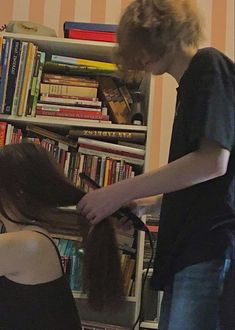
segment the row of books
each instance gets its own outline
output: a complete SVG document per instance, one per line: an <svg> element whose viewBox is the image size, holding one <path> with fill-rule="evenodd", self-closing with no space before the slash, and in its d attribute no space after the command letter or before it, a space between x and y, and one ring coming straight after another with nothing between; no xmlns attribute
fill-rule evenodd
<svg viewBox="0 0 235 330"><path fill-rule="evenodd" d="M106 107L102 107L102 103L97 97L99 82L94 76L82 75L61 74L45 71L42 77L42 81L40 85L40 94L36 109L36 116L44 118L46 117L67 118L74 119L104 121L108 122L109 118ZM93 67L102 69L105 64L113 66L111 63L107 63L96 61L91 61L83 59L78 59L64 56L52 55L51 60L52 63L83 65L87 67Z"/></svg>
<svg viewBox="0 0 235 330"><path fill-rule="evenodd" d="M111 24L91 23L66 21L64 24L64 37L66 38L82 40L100 41L107 42L116 42L116 37L117 25Z"/></svg>
<svg viewBox="0 0 235 330"><path fill-rule="evenodd" d="M67 276L71 289L71 290L76 291L82 291L82 276L83 266L84 250L81 248L79 249L76 242L72 240L59 238L58 239L54 238L55 242L57 245L60 254L64 272Z"/></svg>
<svg viewBox="0 0 235 330"><path fill-rule="evenodd" d="M1 65L0 102L0 113L9 115L26 116L44 115L66 117L72 116L75 118L87 119L108 120L108 116L101 113L102 104L97 97L97 92L99 84L97 80L87 76L77 76L53 74L49 72L43 73L46 56L45 52L39 51L37 46L33 43L7 37L0 37L0 61ZM55 55L51 55L51 62L56 64L71 63L75 63L78 71L81 66L81 74L85 66L87 72L92 73L96 70L113 71L116 67L111 63L66 57ZM84 115L87 114L88 118Z"/></svg>
<svg viewBox="0 0 235 330"><path fill-rule="evenodd" d="M124 290L124 295L127 296L134 296L135 294L135 277L134 279L135 273L135 266L136 262L134 257L130 255L126 254L121 254L121 268L123 276Z"/></svg>
<svg viewBox="0 0 235 330"><path fill-rule="evenodd" d="M141 102L134 99L124 83L120 85L120 81L111 75L116 72L117 67L112 63L52 54L48 60L45 59L50 55L39 50L37 45L31 42L28 42L8 37L0 37L0 63L1 67L0 100L0 113L9 115L20 116L38 116L43 117L70 118L78 120L90 120L98 122L106 122L122 124L143 124L143 115L141 112ZM135 119L136 115L141 118L137 122ZM135 109L139 109L137 115Z"/></svg>
<svg viewBox="0 0 235 330"><path fill-rule="evenodd" d="M79 152L84 154L96 156L104 156L116 159L121 159L126 162L133 164L142 166L144 164L145 150L139 148L122 145L98 140L89 138L78 137L78 143L79 149L78 147Z"/></svg>
<svg viewBox="0 0 235 330"><path fill-rule="evenodd" d="M79 243L73 240L62 238L54 238L54 240L57 245L60 254L63 267L64 271L67 276L71 289L71 290L76 291L84 292L82 279L83 277L82 273L83 271L84 255L85 251L81 248L79 248ZM134 296L134 283L135 265L135 261L134 257L126 254L120 249L120 256L121 268L123 277L124 289L124 294L127 296Z"/></svg>
<svg viewBox="0 0 235 330"><path fill-rule="evenodd" d="M5 122L0 122L0 147L10 143L20 143L24 140L40 144L51 153L54 157L61 165L64 170L64 172L76 186L81 186L79 174L83 172L93 179L100 186L104 186L135 176L135 164L143 164L145 151L140 149L92 139L79 137L77 143L67 141L60 136L54 133L50 134L49 130L29 126L23 134L22 129ZM87 192L90 188L83 184L83 189ZM41 135L37 133L41 131Z"/></svg>

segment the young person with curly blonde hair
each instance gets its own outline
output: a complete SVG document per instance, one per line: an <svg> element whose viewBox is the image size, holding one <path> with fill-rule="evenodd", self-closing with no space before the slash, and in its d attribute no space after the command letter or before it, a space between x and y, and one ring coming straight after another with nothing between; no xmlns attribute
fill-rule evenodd
<svg viewBox="0 0 235 330"><path fill-rule="evenodd" d="M178 82L176 108L168 164L158 169L89 193L79 202L78 208L93 224L97 224L120 207L134 200L139 204L144 198L163 194L159 234L152 282L155 288L164 292L160 318L159 330L223 330L219 314L221 295L226 274L229 268L230 256L224 257L230 243L228 238L235 227L235 99L234 95L235 81L234 63L225 55L218 50L210 47L199 49L199 43L202 38L202 32L200 16L194 2L189 0L136 0L128 6L121 19L117 35L118 45L116 56L119 67L123 70L143 70L156 75L169 74Z"/></svg>

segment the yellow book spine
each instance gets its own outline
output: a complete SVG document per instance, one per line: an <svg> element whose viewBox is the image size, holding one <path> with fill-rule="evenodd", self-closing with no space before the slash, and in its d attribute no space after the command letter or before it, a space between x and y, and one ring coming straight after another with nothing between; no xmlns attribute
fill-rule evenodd
<svg viewBox="0 0 235 330"><path fill-rule="evenodd" d="M117 66L115 64L111 63L98 61L82 59L76 59L76 64L78 65L91 67L95 67L99 69L117 70Z"/></svg>
<svg viewBox="0 0 235 330"><path fill-rule="evenodd" d="M111 160L110 158L106 158L105 170L104 177L104 187L108 186L109 172L109 167Z"/></svg>

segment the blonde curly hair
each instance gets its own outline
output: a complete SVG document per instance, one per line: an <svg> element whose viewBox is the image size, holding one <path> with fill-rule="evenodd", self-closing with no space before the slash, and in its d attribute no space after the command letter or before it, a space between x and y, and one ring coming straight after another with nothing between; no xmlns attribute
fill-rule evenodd
<svg viewBox="0 0 235 330"><path fill-rule="evenodd" d="M183 47L188 46L198 47L199 43L203 37L201 18L194 0L136 0L129 5L121 17L117 33L117 41L118 45L115 54L115 61L121 69L126 70L131 68L140 70L143 69L143 58L147 58L150 60L158 60L174 47L179 46Z"/></svg>

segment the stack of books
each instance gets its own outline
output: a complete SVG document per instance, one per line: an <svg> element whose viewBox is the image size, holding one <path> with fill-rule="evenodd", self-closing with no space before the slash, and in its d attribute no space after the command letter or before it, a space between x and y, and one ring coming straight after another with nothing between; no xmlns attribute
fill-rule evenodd
<svg viewBox="0 0 235 330"><path fill-rule="evenodd" d="M97 71L112 72L116 70L116 66L111 63L91 60L79 58L75 58L53 54L51 57L51 61L47 62L44 68L44 72L40 86L40 95L36 109L36 116L45 117L49 116L59 118L65 118L98 121L110 122L106 107L102 107L102 103L98 96L99 81L96 78ZM72 70L66 71L66 68L71 66L76 67L76 76Z"/></svg>
<svg viewBox="0 0 235 330"><path fill-rule="evenodd" d="M64 34L65 38L84 40L96 41L111 42L115 43L116 41L116 35L117 25L109 24L92 23L76 22L72 22L68 21L64 23Z"/></svg>

